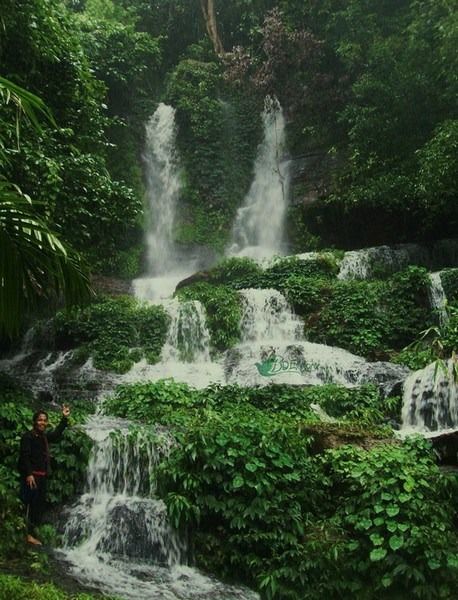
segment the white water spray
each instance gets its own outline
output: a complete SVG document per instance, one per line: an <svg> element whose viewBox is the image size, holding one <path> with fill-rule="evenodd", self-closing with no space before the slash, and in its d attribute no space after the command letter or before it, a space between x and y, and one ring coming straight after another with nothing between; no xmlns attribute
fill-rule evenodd
<svg viewBox="0 0 458 600"><path fill-rule="evenodd" d="M267 97L262 117L264 128L264 138L258 150L258 154L255 164L254 180L242 206L238 209L232 232L232 241L227 254L249 256L253 258L268 257L281 253L283 238L283 226L289 191L289 161L284 161L285 143L285 119L278 99Z"/></svg>

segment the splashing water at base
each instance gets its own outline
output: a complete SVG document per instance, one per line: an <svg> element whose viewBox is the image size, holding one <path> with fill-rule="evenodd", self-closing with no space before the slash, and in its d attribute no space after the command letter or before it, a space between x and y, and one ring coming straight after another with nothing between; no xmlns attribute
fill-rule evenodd
<svg viewBox="0 0 458 600"><path fill-rule="evenodd" d="M70 510L64 531L64 547L59 554L61 559L66 562L72 575L85 585L95 586L105 592L130 600L156 599L163 600L257 600L258 595L247 589L223 584L186 565L187 556L186 545L169 524L164 503L155 496L154 468L170 450L172 442L169 436L158 428L152 432L145 429L129 430L129 424L119 419L96 416L88 423L87 430L94 443L88 467L87 490Z"/></svg>

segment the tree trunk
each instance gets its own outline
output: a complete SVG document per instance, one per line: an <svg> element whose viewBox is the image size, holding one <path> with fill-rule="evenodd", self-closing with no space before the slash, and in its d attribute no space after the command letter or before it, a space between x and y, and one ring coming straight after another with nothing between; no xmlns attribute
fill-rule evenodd
<svg viewBox="0 0 458 600"><path fill-rule="evenodd" d="M218 33L215 13L214 0L201 0L201 5L202 11L206 26L207 32L212 42L215 52L219 57L225 54L223 46L220 38Z"/></svg>

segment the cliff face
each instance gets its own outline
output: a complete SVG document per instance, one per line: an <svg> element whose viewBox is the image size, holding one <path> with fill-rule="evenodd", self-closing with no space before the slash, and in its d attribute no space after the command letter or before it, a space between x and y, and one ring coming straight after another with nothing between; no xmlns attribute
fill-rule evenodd
<svg viewBox="0 0 458 600"><path fill-rule="evenodd" d="M331 155L322 148L317 148L309 151L305 154L292 157L291 162L291 203L294 207L298 205L307 206L312 204L329 193L332 179L338 167L342 164L342 160L336 155Z"/></svg>

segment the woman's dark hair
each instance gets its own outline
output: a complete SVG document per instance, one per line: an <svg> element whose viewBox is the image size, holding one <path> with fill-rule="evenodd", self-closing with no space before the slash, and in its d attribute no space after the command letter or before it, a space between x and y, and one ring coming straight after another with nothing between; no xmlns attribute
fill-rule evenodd
<svg viewBox="0 0 458 600"><path fill-rule="evenodd" d="M33 414L33 423L34 425L37 421L40 415L45 415L47 419L49 418L47 412L43 410L39 410Z"/></svg>

